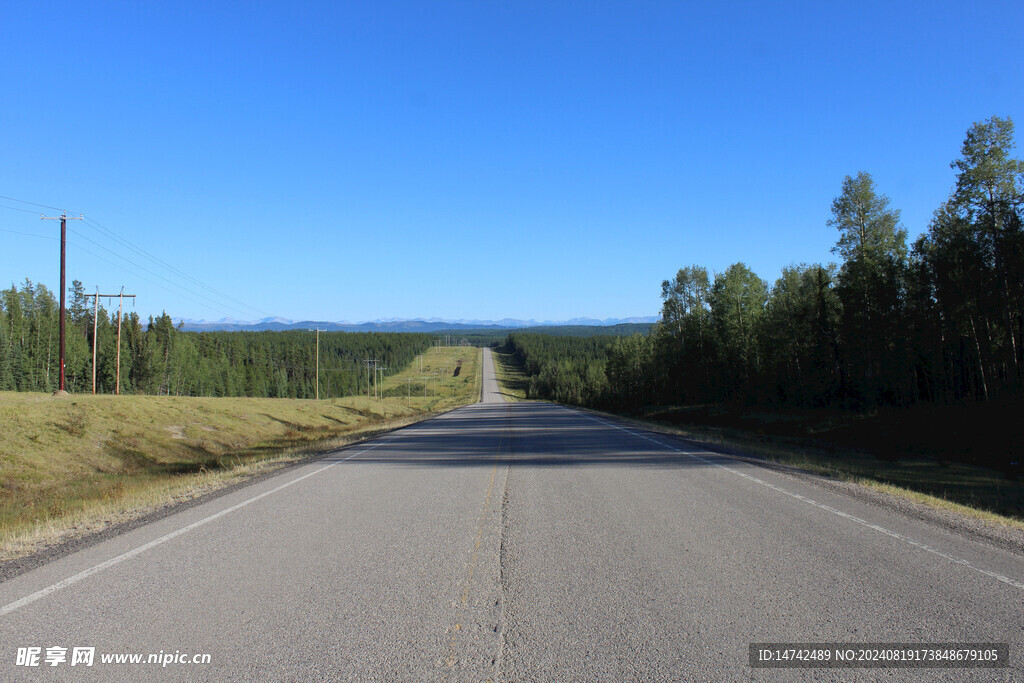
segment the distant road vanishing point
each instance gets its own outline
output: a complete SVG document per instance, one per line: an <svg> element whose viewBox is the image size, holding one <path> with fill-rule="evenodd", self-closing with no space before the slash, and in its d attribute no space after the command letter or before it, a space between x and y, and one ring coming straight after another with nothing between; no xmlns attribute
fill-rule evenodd
<svg viewBox="0 0 1024 683"><path fill-rule="evenodd" d="M495 380L490 352L485 348L482 402L349 447L46 564L0 584L0 679L76 678L127 680L602 680L843 679L852 677L945 680L1024 680L1024 557L817 482L586 412L541 402L504 403ZM1007 644L1010 668L858 669L750 668L752 643L801 644Z"/></svg>

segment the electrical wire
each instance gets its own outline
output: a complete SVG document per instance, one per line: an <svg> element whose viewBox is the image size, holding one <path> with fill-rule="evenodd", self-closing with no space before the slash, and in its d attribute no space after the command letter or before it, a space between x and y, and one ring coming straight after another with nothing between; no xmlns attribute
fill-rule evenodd
<svg viewBox="0 0 1024 683"><path fill-rule="evenodd" d="M5 196L0 196L0 199L8 200L26 204L42 208L52 209L58 211L64 211L66 210L57 207L41 204L36 203Z"/></svg>
<svg viewBox="0 0 1024 683"><path fill-rule="evenodd" d="M33 210L16 207L6 206L0 206L0 208L11 210L19 211L32 214L34 215L38 213L37 211Z"/></svg>
<svg viewBox="0 0 1024 683"><path fill-rule="evenodd" d="M161 280L171 286L190 293L203 300L185 297L194 303L199 303L227 316L238 314L246 317L256 315L267 317L275 317L272 313L262 310L209 285L170 264L124 238L91 217L82 215L83 222L96 232L124 248L164 269L177 279L182 279L214 296L202 294L159 274L152 269L137 264L121 254L69 227L70 231L109 253L144 270L152 276ZM57 207L1 195L0 199L57 211L65 211ZM35 211L18 207L0 205L1 208L29 213L36 213ZM143 277L144 280L161 288L166 287ZM87 250L80 244L75 245L94 256L101 257ZM127 270L133 274L141 277L137 271ZM4 230L16 234L31 234ZM225 312L225 307L235 313ZM106 259L100 259L117 266Z"/></svg>
<svg viewBox="0 0 1024 683"><path fill-rule="evenodd" d="M196 285L245 308L268 317L274 317L271 313L261 310L210 286L204 283L162 260L118 235L89 216L83 217L87 224L101 232L111 239L121 244L141 256L150 260L160 266L190 281Z"/></svg>
<svg viewBox="0 0 1024 683"><path fill-rule="evenodd" d="M148 283L161 288L167 287L148 278L136 271L130 268L112 261L81 245L76 243L77 248L99 260L120 269L124 270ZM226 316L230 316L232 313L225 311L209 301L201 301L185 294L178 292L173 292L177 295L194 303L208 307ZM182 286L170 283L174 287L180 287Z"/></svg>
<svg viewBox="0 0 1024 683"><path fill-rule="evenodd" d="M135 263L126 257L91 239L85 235L70 227L68 231L132 265L133 267L140 268L152 276L162 280L169 285L179 289L202 299L209 305L225 315L231 315L231 313L225 312L224 308L231 310L238 314L247 315L245 311L229 306L225 306L221 303L213 300L200 293L190 289L144 267ZM195 299L190 299L195 303L203 303ZM81 244L76 243L77 248L83 248ZM151 280L146 280L154 284Z"/></svg>
<svg viewBox="0 0 1024 683"><path fill-rule="evenodd" d="M34 233L30 233L11 230L0 228L0 231L8 233L20 235L29 236L55 241L59 241L59 238L43 235L39 235Z"/></svg>

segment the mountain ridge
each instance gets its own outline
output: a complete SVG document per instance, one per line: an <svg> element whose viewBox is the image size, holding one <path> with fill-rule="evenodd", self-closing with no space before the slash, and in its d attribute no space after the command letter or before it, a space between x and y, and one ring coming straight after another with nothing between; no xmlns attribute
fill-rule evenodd
<svg viewBox="0 0 1024 683"><path fill-rule="evenodd" d="M378 331L397 332L432 332L444 330L525 329L535 327L572 326L604 327L625 324L643 324L657 322L658 316L637 316L626 318L612 318L600 319L580 317L565 321L542 321L505 318L500 320L424 318L404 319L400 318L384 319L354 323L347 321L297 321L276 317L270 317L255 321L242 321L226 318L216 321L181 319L178 324L183 331L279 331L299 329L319 329L323 331L341 331L364 332Z"/></svg>

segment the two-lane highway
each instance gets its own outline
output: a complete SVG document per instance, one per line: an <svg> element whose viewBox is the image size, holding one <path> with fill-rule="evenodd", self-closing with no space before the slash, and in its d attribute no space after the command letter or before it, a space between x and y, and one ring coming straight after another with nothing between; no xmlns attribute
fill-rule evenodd
<svg viewBox="0 0 1024 683"><path fill-rule="evenodd" d="M560 680L842 679L852 678L1020 680L1024 629L1024 557L798 478L569 408L539 403L503 403L485 350L484 401L336 453L48 564L0 585L0 678L31 680L46 672L64 678L137 679ZM866 643L1009 642L1011 669L771 670L748 668L750 642L834 642ZM209 654L209 663L131 664L102 663L101 654ZM74 647L95 647L94 665L69 665ZM67 648L67 662L46 666L47 648ZM22 665L30 647L39 647L40 667Z"/></svg>

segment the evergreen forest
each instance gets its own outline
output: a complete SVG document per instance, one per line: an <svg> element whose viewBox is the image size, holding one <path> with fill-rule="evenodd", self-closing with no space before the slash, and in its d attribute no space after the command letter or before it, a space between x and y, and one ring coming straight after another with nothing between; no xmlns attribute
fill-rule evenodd
<svg viewBox="0 0 1024 683"><path fill-rule="evenodd" d="M910 244L899 213L866 171L844 178L827 222L837 232L834 253L838 262L791 265L771 284L740 262L714 275L701 265L686 266L661 284L661 318L649 334L609 339L544 338L520 333L509 334L506 345L527 373L530 397L634 412L653 405L762 405L867 411L927 404L944 406L988 403L1020 407L1024 372L1024 163L1014 157L1013 120L993 117L968 129L959 157L951 163L957 178L948 199L936 209L926 231Z"/></svg>
<svg viewBox="0 0 1024 683"><path fill-rule="evenodd" d="M316 396L317 343L314 331L208 332L187 332L177 329L166 312L143 325L137 313L130 312L122 317L120 348L120 392L125 393L195 396L238 396L284 398L312 398ZM0 292L0 390L53 392L58 386L59 301L48 288L26 280L20 287L14 286ZM380 366L399 371L432 344L432 334L320 332L319 337L320 397L333 397L365 393L374 376L366 371L366 359L376 359ZM98 393L114 393L117 380L117 310L109 314L101 304L94 319L95 308L78 280L70 287L66 320L66 388L73 393L91 393L94 326L96 343L96 380Z"/></svg>

